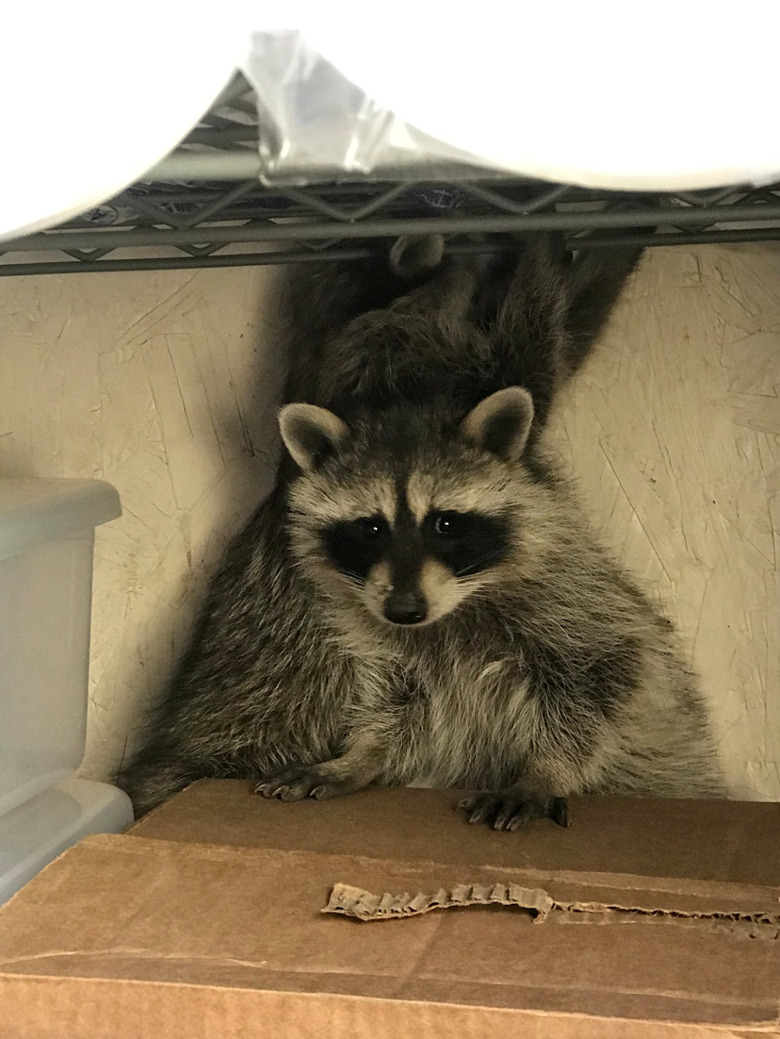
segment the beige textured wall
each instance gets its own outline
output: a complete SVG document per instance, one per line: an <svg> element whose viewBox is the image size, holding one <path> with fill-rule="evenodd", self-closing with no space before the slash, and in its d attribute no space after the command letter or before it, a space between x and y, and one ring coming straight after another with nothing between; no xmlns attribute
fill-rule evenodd
<svg viewBox="0 0 780 1039"><path fill-rule="evenodd" d="M213 271L43 276L0 280L0 472L4 475L100 477L112 482L120 492L124 513L120 520L98 529L96 538L88 742L83 772L98 779L109 776L121 761L127 737L161 688L184 642L208 572L218 558L229 535L267 491L272 476L277 442L273 407L282 370L280 345L276 329L276 269L249 268Z"/></svg>
<svg viewBox="0 0 780 1039"><path fill-rule="evenodd" d="M125 505L122 519L97 531L89 728L85 773L104 778L115 768L146 705L158 694L184 641L208 573L231 533L267 489L277 446L272 413L282 367L276 308L277 270L251 268L219 271L81 275L0 279L0 471L5 475L100 476L116 484ZM606 537L680 624L711 702L728 772L736 795L780 798L780 603L777 558L780 511L780 250L770 246L657 250L649 253L591 364L561 404L551 435L581 482L583 498Z"/></svg>
<svg viewBox="0 0 780 1039"><path fill-rule="evenodd" d="M678 623L711 702L725 767L735 796L780 799L780 583L777 576L780 521L780 248L759 245L728 248L667 249L649 252L589 367L560 409L556 440L580 481L585 502L621 558L666 605L669 616Z"/></svg>

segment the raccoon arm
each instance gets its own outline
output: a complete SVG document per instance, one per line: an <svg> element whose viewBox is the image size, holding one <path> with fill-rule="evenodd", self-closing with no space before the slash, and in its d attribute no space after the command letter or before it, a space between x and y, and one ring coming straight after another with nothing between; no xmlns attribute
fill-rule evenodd
<svg viewBox="0 0 780 1039"><path fill-rule="evenodd" d="M582 690L577 704L574 699L563 696L546 715L537 729L523 775L519 779L517 785L536 793L548 793L562 797L580 794L598 789L603 783L605 775L623 743L621 712L614 706L607 707L594 701L593 693L587 700Z"/></svg>
<svg viewBox="0 0 780 1039"><path fill-rule="evenodd" d="M470 823L485 823L494 829L512 831L522 829L535 819L549 818L562 826L571 825L567 798L597 784L609 759L609 728L604 717L594 712L573 711L571 703L562 717L560 701L552 711L538 710L528 752L515 781L503 789L478 792L460 802L459 806Z"/></svg>
<svg viewBox="0 0 780 1039"><path fill-rule="evenodd" d="M380 741L374 734L353 734L344 753L338 757L315 765L299 765L288 767L269 779L265 779L256 785L255 791L266 797L275 797L284 801L295 801L310 797L317 799L325 799L352 793L367 786L380 775L385 766L387 754Z"/></svg>

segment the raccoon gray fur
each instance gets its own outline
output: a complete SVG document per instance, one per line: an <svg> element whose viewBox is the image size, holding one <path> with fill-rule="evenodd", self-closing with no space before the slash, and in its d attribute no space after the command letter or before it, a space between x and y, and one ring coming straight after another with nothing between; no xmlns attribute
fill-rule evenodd
<svg viewBox="0 0 780 1039"><path fill-rule="evenodd" d="M570 488L542 449L539 436L558 387L579 367L638 255L627 250L571 264L553 239L542 235L501 260L454 257L408 273L396 248L394 277L373 281L335 267L300 272L290 298L299 328L280 425L288 453L275 491L235 541L214 583L191 644L153 726L150 740L121 779L139 815L201 776L254 778L259 793L287 800L347 794L371 783L461 787L475 792L461 804L469 820L512 831L543 815L568 823L567 795L584 792L703 797L724 794L704 705L679 652L671 626L596 542Z"/></svg>
<svg viewBox="0 0 780 1039"><path fill-rule="evenodd" d="M586 253L573 262L558 235L540 235L525 239L504 255L441 257L440 239L434 235L425 254L417 239L399 239L391 253L392 268L381 275L381 262L375 260L363 271L364 262L308 266L291 279L287 304L291 357L284 401L304 401L342 410L359 401L371 407L398 400L425 401L429 384L446 380L456 403L476 402L493 390L515 384L525 386L534 397L534 430L537 435L545 424L553 398L562 384L581 367L642 251L619 247L607 254ZM410 264L403 249L413 249L416 264Z"/></svg>

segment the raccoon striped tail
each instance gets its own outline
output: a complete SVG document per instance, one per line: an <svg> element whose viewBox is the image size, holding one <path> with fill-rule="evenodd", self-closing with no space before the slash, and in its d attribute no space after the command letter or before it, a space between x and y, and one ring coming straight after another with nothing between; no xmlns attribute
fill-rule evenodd
<svg viewBox="0 0 780 1039"><path fill-rule="evenodd" d="M570 343L567 359L568 376L577 372L586 359L595 341L602 331L626 282L637 266L643 251L641 247L616 246L611 248L585 250L573 259L567 273L570 300L566 322Z"/></svg>

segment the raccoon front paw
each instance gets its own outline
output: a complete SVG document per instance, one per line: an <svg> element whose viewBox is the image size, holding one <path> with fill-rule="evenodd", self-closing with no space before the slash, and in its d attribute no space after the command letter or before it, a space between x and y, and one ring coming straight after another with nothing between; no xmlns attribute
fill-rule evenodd
<svg viewBox="0 0 780 1039"><path fill-rule="evenodd" d="M360 786L349 777L338 777L329 772L327 764L320 766L305 765L301 766L291 766L269 779L262 780L256 784L254 791L267 798L275 798L287 802L298 801L309 797L319 800L340 796L354 792Z"/></svg>
<svg viewBox="0 0 780 1039"><path fill-rule="evenodd" d="M570 825L569 807L565 798L530 795L518 790L509 790L495 793L480 793L469 796L459 803L458 808L466 814L468 822L472 824L482 822L490 826L495 830L514 831L524 828L535 819L550 818L559 825L566 827Z"/></svg>

